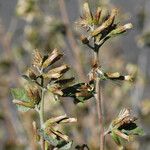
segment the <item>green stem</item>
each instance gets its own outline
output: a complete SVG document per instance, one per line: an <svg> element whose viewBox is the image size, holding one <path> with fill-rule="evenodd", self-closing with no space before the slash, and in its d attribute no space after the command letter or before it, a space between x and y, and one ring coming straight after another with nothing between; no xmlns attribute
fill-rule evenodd
<svg viewBox="0 0 150 150"><path fill-rule="evenodd" d="M41 129L44 123L44 97L45 89L42 89L41 99L40 106L39 117L40 115L40 121Z"/></svg>
<svg viewBox="0 0 150 150"><path fill-rule="evenodd" d="M45 89L43 88L41 90L41 97L40 108L39 113L40 123L41 129L43 127L44 121L44 101ZM45 150L45 141L43 137L41 137L41 149L44 150ZM42 88L44 84L43 78L41 78L41 86Z"/></svg>
<svg viewBox="0 0 150 150"><path fill-rule="evenodd" d="M95 71L96 75L96 79L95 88L96 93L95 96L97 108L98 118L100 130L100 150L104 150L104 132L103 121L102 106L102 100L101 91L100 84L100 80L97 76L97 74ZM100 65L99 62L98 56L98 52L94 52L94 61L97 67Z"/></svg>

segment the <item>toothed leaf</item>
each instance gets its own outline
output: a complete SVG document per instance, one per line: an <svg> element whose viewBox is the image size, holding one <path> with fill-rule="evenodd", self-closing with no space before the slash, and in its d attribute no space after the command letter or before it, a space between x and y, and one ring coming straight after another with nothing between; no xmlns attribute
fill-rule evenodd
<svg viewBox="0 0 150 150"><path fill-rule="evenodd" d="M11 93L13 97L13 99L16 99L22 102L29 103L30 103L30 98L28 97L26 92L25 89L21 88L13 88L12 90L11 88ZM30 107L20 106L22 105L17 105L18 110L24 112L25 112L31 109Z"/></svg>

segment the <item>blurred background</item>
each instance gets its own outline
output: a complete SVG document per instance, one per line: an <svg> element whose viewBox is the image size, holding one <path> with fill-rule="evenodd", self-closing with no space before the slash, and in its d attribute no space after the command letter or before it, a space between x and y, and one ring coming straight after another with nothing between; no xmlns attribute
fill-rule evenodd
<svg viewBox="0 0 150 150"><path fill-rule="evenodd" d="M9 88L22 86L24 81L21 77L27 70L27 69L31 64L32 53L34 49L38 49L45 53L52 51L55 47L63 51L65 55L64 60L67 63L72 67L70 74L75 76L77 82L87 81L89 72L91 67L92 55L91 51L84 45L80 41L80 31L75 23L79 19L82 14L82 5L85 0L4 0L0 0L0 150L34 150L38 149L38 146L33 139L32 125L32 121L37 119L37 114L33 111L25 113L21 113L17 111L16 106L12 103L12 99ZM113 118L119 113L120 109L127 107L131 108L134 114L139 117L138 122L147 135L137 139L133 142L126 145L128 150L150 150L150 58L150 0L88 0L92 9L95 10L97 6L101 6L106 13L115 7L119 9L119 14L116 20L122 24L130 22L133 24L134 28L126 33L105 43L100 52L100 58L102 67L105 71L114 72L118 71L124 74L132 74L136 76L134 83L110 82L103 82L103 101L105 124L106 128ZM53 100L46 100L46 116L48 117L60 115L65 113L71 117L75 117L78 119L78 123L74 125L69 125L63 129L74 141L76 145L80 145L87 144L91 150L97 150L99 143L98 133L97 114L95 111L95 101L91 99L84 104L74 105L70 99L64 98L60 103ZM116 150L116 145L108 135L106 138L106 149Z"/></svg>

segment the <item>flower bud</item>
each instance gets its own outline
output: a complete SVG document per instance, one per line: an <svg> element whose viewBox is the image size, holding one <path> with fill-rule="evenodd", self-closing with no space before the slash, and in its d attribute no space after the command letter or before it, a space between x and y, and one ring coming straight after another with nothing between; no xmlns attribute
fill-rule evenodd
<svg viewBox="0 0 150 150"><path fill-rule="evenodd" d="M130 109L122 109L119 114L117 118L113 120L113 121L111 125L113 126L111 127L119 128L124 125L127 124L129 124L135 121L136 119L137 121L137 118L131 115Z"/></svg>
<svg viewBox="0 0 150 150"><path fill-rule="evenodd" d="M63 123L72 123L77 122L77 119L75 118L68 118L64 119L60 122Z"/></svg>
<svg viewBox="0 0 150 150"><path fill-rule="evenodd" d="M44 62L42 66L44 67L42 68L45 68L50 65L54 63L58 60L64 55L60 53L58 49L54 49L52 52L51 54L50 52L50 54L46 60Z"/></svg>
<svg viewBox="0 0 150 150"><path fill-rule="evenodd" d="M51 126L53 123L58 123L62 120L68 117L67 116L66 114L56 117L53 117L49 119L45 122L45 127Z"/></svg>
<svg viewBox="0 0 150 150"><path fill-rule="evenodd" d="M57 124L62 123L68 123L75 122L78 120L75 118L68 118L66 114L64 115L63 115L56 117L48 119L45 123L45 127L51 126L53 123L59 123Z"/></svg>
<svg viewBox="0 0 150 150"><path fill-rule="evenodd" d="M54 79L54 80L59 78L63 75L62 74L53 72L54 73L51 73L43 74L43 77L46 78L50 79Z"/></svg>
<svg viewBox="0 0 150 150"><path fill-rule="evenodd" d="M63 93L60 86L58 84L54 84L52 85L48 85L47 87L48 91L49 91L54 94L56 94L62 96L63 94Z"/></svg>
<svg viewBox="0 0 150 150"><path fill-rule="evenodd" d="M52 133L58 137L59 137L64 140L67 141L69 141L69 137L66 135L62 133L51 128L50 131L51 129L51 133Z"/></svg>
<svg viewBox="0 0 150 150"><path fill-rule="evenodd" d="M23 101L15 99L13 101L14 104L26 107L30 108L34 108L35 106L30 102Z"/></svg>
<svg viewBox="0 0 150 150"><path fill-rule="evenodd" d="M33 63L32 63L34 67L41 67L43 62L43 58L40 52L38 52L40 51L36 49L34 52L34 54Z"/></svg>
<svg viewBox="0 0 150 150"><path fill-rule="evenodd" d="M36 75L34 71L33 69L32 71L31 67L28 71L28 76L29 74L30 79L36 80Z"/></svg>
<svg viewBox="0 0 150 150"><path fill-rule="evenodd" d="M41 141L40 140L40 137L38 133L38 130L37 125L35 121L33 121L32 124L34 137L37 142Z"/></svg>
<svg viewBox="0 0 150 150"><path fill-rule="evenodd" d="M86 38L88 37L86 37L82 35L81 34L80 40L81 40L83 44L88 44L89 42L90 41Z"/></svg>
<svg viewBox="0 0 150 150"><path fill-rule="evenodd" d="M27 93L29 97L33 103L35 105L39 103L41 99L40 96L38 88L35 86L31 86L33 87L28 87L27 89Z"/></svg>
<svg viewBox="0 0 150 150"><path fill-rule="evenodd" d="M129 23L127 24L126 24L122 26L117 27L116 29L111 31L109 34L111 36L112 36L123 33L132 28L134 26L130 23Z"/></svg>
<svg viewBox="0 0 150 150"><path fill-rule="evenodd" d="M95 19L97 24L98 24L101 16L102 9L99 7L98 7L95 15Z"/></svg>
<svg viewBox="0 0 150 150"><path fill-rule="evenodd" d="M44 74L43 75L44 78L55 79L56 79L60 78L63 74L69 70L69 67L68 66L64 64L64 65L61 66L50 70L48 73Z"/></svg>
<svg viewBox="0 0 150 150"><path fill-rule="evenodd" d="M95 36L99 34L107 28L108 28L113 24L115 17L117 14L117 9L113 9L111 14L109 18L101 25L97 28L90 34L93 36Z"/></svg>
<svg viewBox="0 0 150 150"><path fill-rule="evenodd" d="M92 13L89 7L89 4L87 2L83 4L83 14L85 18L89 20L89 21L93 19Z"/></svg>
<svg viewBox="0 0 150 150"><path fill-rule="evenodd" d="M133 77L129 75L125 75L127 76L124 76L126 81L133 81Z"/></svg>
<svg viewBox="0 0 150 150"><path fill-rule="evenodd" d="M104 75L108 78L119 78L120 77L120 73L116 72L112 73L104 73Z"/></svg>

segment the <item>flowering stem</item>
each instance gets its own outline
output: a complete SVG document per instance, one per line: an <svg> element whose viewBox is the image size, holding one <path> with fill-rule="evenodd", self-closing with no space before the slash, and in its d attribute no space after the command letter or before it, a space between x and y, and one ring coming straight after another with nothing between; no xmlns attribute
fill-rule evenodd
<svg viewBox="0 0 150 150"><path fill-rule="evenodd" d="M101 93L100 84L100 80L97 76L97 74L95 71L96 75L96 79L95 88L96 94L93 96L95 96L97 108L98 118L100 130L100 150L104 150L104 131L103 122L102 107L102 100ZM98 51L95 51L94 54L94 60L95 58L94 62L97 67L99 66Z"/></svg>
<svg viewBox="0 0 150 150"><path fill-rule="evenodd" d="M43 88L42 90L42 96L40 104L40 113L39 111L40 119L40 123L42 129L42 125L44 124L44 94L45 90Z"/></svg>
<svg viewBox="0 0 150 150"><path fill-rule="evenodd" d="M41 97L40 108L39 113L40 123L41 129L44 123L44 99L45 89L43 88L41 90ZM43 137L41 137L41 149L44 150L45 150L45 142ZM41 78L41 86L43 87L43 78Z"/></svg>

